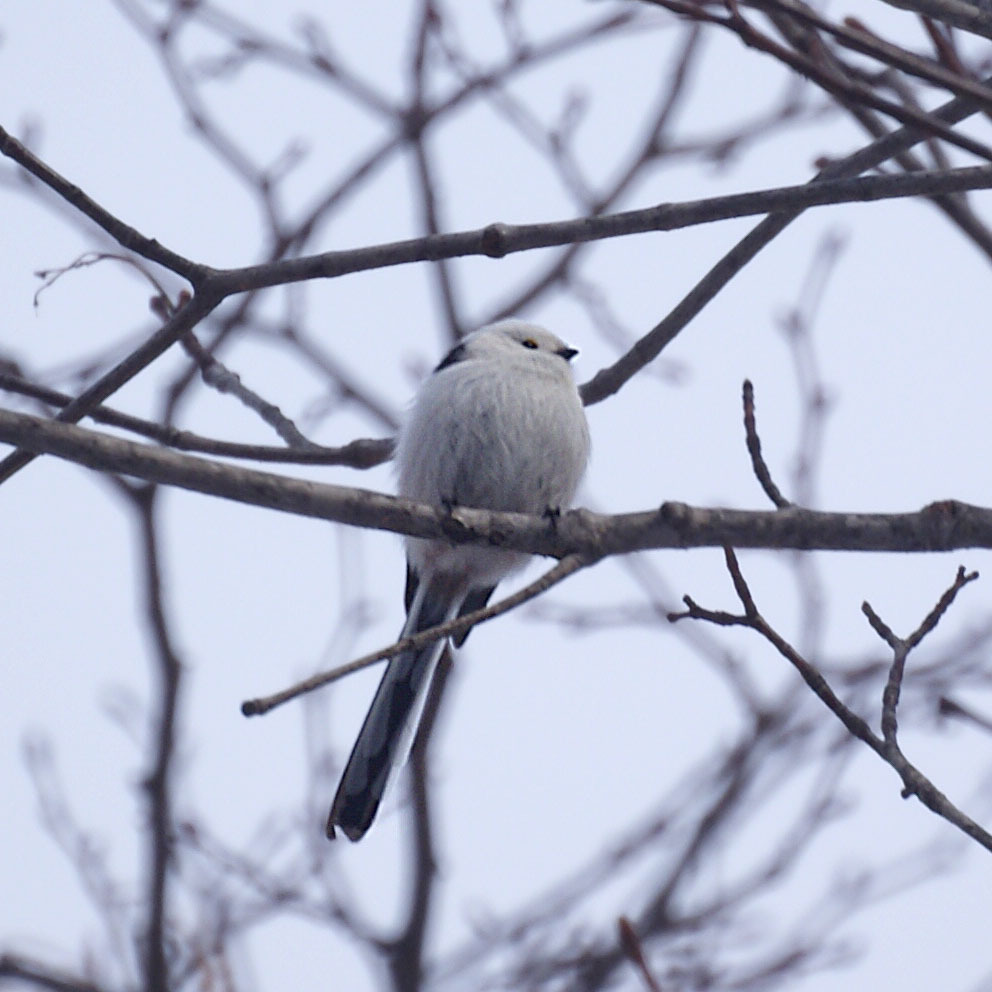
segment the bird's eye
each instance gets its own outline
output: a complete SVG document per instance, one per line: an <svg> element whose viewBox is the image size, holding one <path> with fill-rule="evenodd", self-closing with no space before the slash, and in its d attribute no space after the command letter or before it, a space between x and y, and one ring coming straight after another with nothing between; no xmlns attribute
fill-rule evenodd
<svg viewBox="0 0 992 992"><path fill-rule="evenodd" d="M532 338L526 338L521 341L521 344L528 349L535 350L539 348L538 343Z"/></svg>

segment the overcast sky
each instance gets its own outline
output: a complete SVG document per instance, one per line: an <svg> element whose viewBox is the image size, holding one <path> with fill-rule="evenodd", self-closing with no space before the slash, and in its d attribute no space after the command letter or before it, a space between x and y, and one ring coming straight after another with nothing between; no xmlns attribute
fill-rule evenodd
<svg viewBox="0 0 992 992"><path fill-rule="evenodd" d="M667 500L766 509L746 456L740 414L741 380L754 380L764 450L780 484L789 486L799 440L800 393L782 325L825 238L843 245L812 328L818 373L831 403L813 497L821 509L898 511L950 497L988 505L992 465L984 444L990 415L989 265L931 205L909 201L810 211L760 255L645 373L589 412L594 454L578 502L608 513L647 508ZM457 947L481 920L513 912L653 810L659 796L736 732L738 715L718 676L692 652L684 630L648 623L578 632L547 621L545 604L478 629L462 653L434 750L444 895L434 933L437 953ZM24 756L25 741L49 740L74 817L98 838L122 879L136 878L140 822L136 788L145 758L133 736L151 696L148 637L140 597L135 522L109 484L86 470L45 457L2 486L0 608L4 638L0 739L2 946L72 965L104 938L74 872L41 823ZM403 622L401 541L176 491L163 495L165 600L188 677L177 800L229 843L246 843L270 817L296 814L308 793L304 713L324 729L343 761L380 671L376 668L256 721L241 717L240 702L390 642ZM0 124L122 220L191 258L222 267L262 261L265 242L256 203L188 126L154 52L114 3L38 1L0 10ZM948 875L860 913L837 932L863 952L848 972L816 974L791 987L807 992L850 987L992 988L987 929L992 861L913 801L900 800L898 778L865 749L845 772L839 793L854 809L822 836L765 910L778 925L844 872L895 861L933 840L959 853ZM223 358L246 382L324 444L390 434L420 379L449 345L428 266L405 266L271 293L260 314L275 321L294 307L304 328L383 408L381 418L351 407L321 417L326 385L282 345L246 335ZM39 379L74 391L62 372L152 330L148 285L124 267L105 262L66 276L39 297L36 271L64 265L100 242L65 209L20 190L11 165L0 162L0 351ZM754 220L606 242L589 252L581 271L601 288L619 338L611 341L564 292L523 311L581 349L576 372L583 382L659 321ZM384 122L293 73L265 67L212 85L210 109L258 165L269 166L295 141L306 151L280 193L290 217L388 133ZM592 183L613 177L642 117L629 106L660 90L683 29L660 26L521 75L513 92L550 122L580 90L589 100L575 143ZM570 199L496 111L480 98L440 129L433 147L444 180L444 229L573 217ZM913 630L963 564L992 576L987 551L927 556L811 555L824 593L820 660L852 665L886 656L859 609L866 598L898 633ZM868 140L837 112L745 148L730 169L677 157L646 173L617 206L621 209L807 181L819 156L843 156ZM687 145L758 117L780 101L783 77L769 61L715 36L705 44L670 139ZM352 990L377 987L354 950L290 921L256 931L249 949L257 988L326 988L329 972ZM399 97L409 20L388 2L319 10L345 63L380 92ZM312 250L352 247L418 235L409 161L394 157L321 232ZM904 728L906 750L951 798L988 824L991 738L959 725L937 734L928 722ZM403 781L367 838L337 855L357 899L375 922L392 920L403 884ZM483 321L548 261L548 252L454 264L466 323ZM677 600L685 593L716 609L736 605L719 551L643 555ZM788 637L804 629L791 556L755 553L741 556L760 606ZM626 562L608 560L553 591L547 602L570 611L644 603ZM213 437L277 444L260 419L229 398L201 388L179 410L180 425ZM770 693L797 677L768 646L746 632L705 630ZM989 579L967 588L919 656L922 665L989 619ZM163 388L185 361L172 354L113 398L115 407L156 417ZM537 37L601 15L606 6L555 0L522 5ZM504 53L487 5L459 11L459 36L483 65ZM392 491L388 466L372 470L277 468L305 478ZM237 5L239 17L295 40L296 8L255 0ZM704 872L703 883L731 877L761 841L759 823ZM637 908L638 885L632 878L602 900L597 921ZM863 16L921 46L905 18L876 1ZM216 55L221 45L194 31L187 49ZM974 210L989 217L989 194L972 195ZM992 713L992 699L972 690L969 702Z"/></svg>

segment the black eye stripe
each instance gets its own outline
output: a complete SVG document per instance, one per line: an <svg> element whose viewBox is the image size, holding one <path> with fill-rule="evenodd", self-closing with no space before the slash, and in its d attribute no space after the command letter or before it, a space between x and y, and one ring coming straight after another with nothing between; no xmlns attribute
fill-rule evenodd
<svg viewBox="0 0 992 992"><path fill-rule="evenodd" d="M530 338L526 338L521 341L521 344L528 349L535 350L539 348L538 343L534 339Z"/></svg>

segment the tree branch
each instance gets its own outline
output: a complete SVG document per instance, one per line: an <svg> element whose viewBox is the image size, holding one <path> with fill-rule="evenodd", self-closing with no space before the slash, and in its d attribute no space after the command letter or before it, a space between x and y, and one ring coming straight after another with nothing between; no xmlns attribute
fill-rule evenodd
<svg viewBox="0 0 992 992"><path fill-rule="evenodd" d="M557 563L554 567L524 588L498 602L471 612L408 637L402 638L393 644L324 673L320 673L272 695L245 701L240 708L244 716L263 715L286 702L315 690L377 662L447 637L456 635L478 624L510 611L525 602L536 597L584 567L588 563L579 555L570 555Z"/></svg>
<svg viewBox="0 0 992 992"><path fill-rule="evenodd" d="M522 225L495 223L475 230L433 235L365 247L325 253L217 272L205 283L225 295L316 278L332 278L356 272L418 262L470 256L498 258L518 252L645 233L669 231L727 219L848 202L860 202L965 191L992 187L992 165L916 174L857 176L874 161L842 176L829 168L806 184L662 205L600 216ZM923 139L917 128L909 145Z"/></svg>
<svg viewBox="0 0 992 992"><path fill-rule="evenodd" d="M881 0L889 5L936 19L968 32L992 39L992 13L980 8L977 3L960 0Z"/></svg>
<svg viewBox="0 0 992 992"><path fill-rule="evenodd" d="M164 606L155 504L158 488L145 486L132 494L132 503L139 517L143 554L145 607L154 645L157 706L150 738L153 742L149 768L143 782L146 798L148 822L145 837L147 845L147 864L146 918L142 942L145 992L167 992L171 989L170 962L169 892L173 866L174 825L172 771L176 751L177 719L182 678L182 666L172 643Z"/></svg>
<svg viewBox="0 0 992 992"><path fill-rule="evenodd" d="M66 423L76 423L164 353L184 333L193 327L217 306L221 299L209 292L202 292L195 295L140 346L113 367L62 409L54 420ZM0 483L5 481L30 462L35 455L19 449L0 461Z"/></svg>
<svg viewBox="0 0 992 992"><path fill-rule="evenodd" d="M120 220L28 150L24 145L0 126L0 154L10 158L75 208L94 222L124 248L165 267L186 279L195 286L208 274L210 268L194 262L166 248L154 239L148 238Z"/></svg>
<svg viewBox="0 0 992 992"><path fill-rule="evenodd" d="M611 366L598 372L581 390L585 404L595 403L616 392L642 368L655 358L722 289L750 261L801 214L801 208L770 213L723 256L664 318ZM877 166L927 138L929 134L914 127L904 127L880 137L855 153L827 165L807 185L812 186L822 181L854 176ZM977 112L974 102L967 98L955 98L933 111L931 115L948 124L957 123Z"/></svg>
<svg viewBox="0 0 992 992"><path fill-rule="evenodd" d="M992 510L952 500L937 501L914 513L828 513L794 506L772 511L752 511L722 508L700 508L668 501L653 510L607 516L579 508L555 518L460 507L446 509L363 489L316 483L206 460L19 413L0 411L0 442L15 443L35 453L48 453L100 471L109 471L284 512L419 537L447 539L453 543L481 543L559 558L578 553L591 561L607 556L648 549L733 546L743 548L925 552L973 547L992 548Z"/></svg>
<svg viewBox="0 0 992 992"><path fill-rule="evenodd" d="M732 548L724 547L726 563L744 612L740 614L709 610L698 605L688 596L683 597L687 610L669 614L669 620L697 619L723 626L744 626L756 631L793 665L813 692L841 722L850 733L865 744L896 771L903 781L903 798L914 795L930 810L948 821L992 853L992 835L957 807L914 765L904 755L897 741L896 710L906 656L936 625L963 586L977 578L977 573L967 573L960 567L955 581L912 635L906 639L898 639L866 603L863 608L874 629L894 649L894 658L882 697L882 738L875 734L866 721L843 702L820 672L775 630L759 612Z"/></svg>
<svg viewBox="0 0 992 992"><path fill-rule="evenodd" d="M752 468L758 481L765 493L777 508L782 509L793 505L783 494L773 479L762 454L761 443L756 426L753 385L750 380L744 380L742 394L743 412L747 449L752 462Z"/></svg>
<svg viewBox="0 0 992 992"><path fill-rule="evenodd" d="M2 954L0 958L0 980L14 981L53 992L106 992L101 987L80 976L64 974L55 971L43 964L38 964L21 957L10 954Z"/></svg>
<svg viewBox="0 0 992 992"><path fill-rule="evenodd" d="M140 418L100 404L86 415L96 422L123 429L158 442L175 450L258 461L305 465L337 465L360 469L370 468L388 461L392 456L394 442L392 438L358 439L341 446L314 445L305 449L224 441ZM73 401L72 397L60 391L32 382L14 374L0 371L0 389L38 400L52 407L64 407Z"/></svg>

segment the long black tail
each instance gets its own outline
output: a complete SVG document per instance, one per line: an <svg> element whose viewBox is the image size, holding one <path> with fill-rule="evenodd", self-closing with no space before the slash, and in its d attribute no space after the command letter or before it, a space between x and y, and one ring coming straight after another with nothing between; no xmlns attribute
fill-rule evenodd
<svg viewBox="0 0 992 992"><path fill-rule="evenodd" d="M390 778L391 771L405 760L412 742L430 683L444 645L443 638L416 651L399 654L389 662L358 736L344 771L329 813L326 829L327 836L334 839L336 826L352 841L358 841L369 828L375 816ZM409 636L451 619L459 604L427 588L431 583L422 583L412 603L401 636Z"/></svg>

